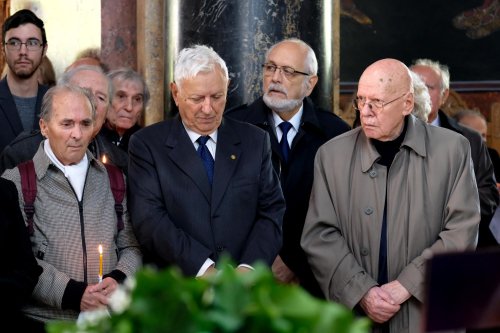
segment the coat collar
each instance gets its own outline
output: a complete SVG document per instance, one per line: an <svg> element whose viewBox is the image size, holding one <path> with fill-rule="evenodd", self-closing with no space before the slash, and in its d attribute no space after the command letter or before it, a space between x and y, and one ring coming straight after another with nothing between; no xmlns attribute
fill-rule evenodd
<svg viewBox="0 0 500 333"><path fill-rule="evenodd" d="M426 146L426 140L424 134L427 130L426 126L430 126L417 119L413 115L409 115L407 119L408 123L405 137L400 147L407 147L423 157L427 157ZM359 139L361 143L361 162L362 172L368 172L376 161L380 158L380 155L374 146L365 135L361 127L357 129L359 132Z"/></svg>
<svg viewBox="0 0 500 333"><path fill-rule="evenodd" d="M17 110L12 94L8 85L6 77L4 77L0 82L0 111L4 110L3 111L12 129L17 133L23 132L23 128L21 120L17 112L15 113L8 111L11 110ZM47 91L49 87L45 85L38 85L37 97L35 107L35 115L33 125L33 129L39 129L39 113L41 109L42 99L44 95Z"/></svg>
<svg viewBox="0 0 500 333"><path fill-rule="evenodd" d="M45 140L42 140L39 145L39 147L33 158L33 163L34 161L36 175L38 180L42 179L46 174L48 169L52 166L58 170L54 165L45 152L43 147ZM89 161L89 165L90 167L94 166L98 171L105 172L105 166L100 163L87 148L86 154Z"/></svg>
<svg viewBox="0 0 500 333"><path fill-rule="evenodd" d="M445 114L442 110L439 110L438 113L439 120L441 125L441 127L453 130L463 135L463 131L460 124L454 119Z"/></svg>

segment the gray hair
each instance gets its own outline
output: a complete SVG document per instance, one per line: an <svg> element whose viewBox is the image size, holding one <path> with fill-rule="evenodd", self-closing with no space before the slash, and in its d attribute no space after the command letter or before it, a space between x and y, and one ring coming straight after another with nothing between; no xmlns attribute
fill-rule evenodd
<svg viewBox="0 0 500 333"><path fill-rule="evenodd" d="M71 69L68 71L63 73L63 75L59 78L58 83L59 84L72 85L71 81L74 76L78 73L82 71L93 71L102 75L105 79L108 85L108 104L111 104L112 97L114 92L114 88L112 83L109 77L105 73L102 68L98 66L86 65L82 65Z"/></svg>
<svg viewBox="0 0 500 333"><path fill-rule="evenodd" d="M143 96L143 100L144 108L146 107L150 99L150 93L147 85L143 77L139 73L135 71L130 68L119 68L109 72L107 75L111 81L115 80L125 81L129 81L137 83L143 86L143 90L142 94ZM111 98L112 100L114 93L113 94ZM114 86L112 90L114 91Z"/></svg>
<svg viewBox="0 0 500 333"><path fill-rule="evenodd" d="M45 94L42 100L40 116L45 122L49 122L52 114L54 96L58 95L59 93L66 92L70 92L79 95L84 96L87 101L88 101L91 108L91 117L93 121L95 121L96 115L96 107L93 95L91 91L87 88L83 88L72 84L57 84L48 90Z"/></svg>
<svg viewBox="0 0 500 333"><path fill-rule="evenodd" d="M468 109L461 109L457 111L453 117L459 122L465 117L478 117L482 119L486 122L487 122L487 119L486 118L480 111Z"/></svg>
<svg viewBox="0 0 500 333"><path fill-rule="evenodd" d="M418 74L414 73L415 72L409 71L412 81L414 93L414 108L412 114L426 123L427 123L428 117L431 111L431 101L427 86L425 84Z"/></svg>
<svg viewBox="0 0 500 333"><path fill-rule="evenodd" d="M267 62L269 55L274 48L284 42L289 42L297 44L307 49L307 55L305 61L306 71L313 75L317 75L318 67L318 62L314 51L309 44L297 38L290 38L281 41L271 46L267 51L265 55L265 61Z"/></svg>
<svg viewBox="0 0 500 333"><path fill-rule="evenodd" d="M448 66L445 65L433 60L427 59L418 59L414 61L413 66L425 66L430 68L440 75L441 79L441 95L445 90L449 89L450 81L450 74Z"/></svg>
<svg viewBox="0 0 500 333"><path fill-rule="evenodd" d="M218 66L227 81L229 80L228 70L225 62L211 47L204 45L194 45L194 46L182 49L179 53L175 61L174 80L178 87L181 88L182 81L194 77L200 73L210 73L215 71Z"/></svg>

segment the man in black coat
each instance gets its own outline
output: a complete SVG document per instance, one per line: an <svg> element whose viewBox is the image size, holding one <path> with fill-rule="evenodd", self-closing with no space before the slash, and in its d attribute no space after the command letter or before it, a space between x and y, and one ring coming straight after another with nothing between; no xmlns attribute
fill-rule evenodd
<svg viewBox="0 0 500 333"><path fill-rule="evenodd" d="M271 47L266 54L263 69L263 96L259 98L249 105L243 105L227 111L224 116L256 125L269 133L271 141L273 166L279 176L287 207L283 222L283 246L278 257L273 264L273 271L278 280L285 282L298 282L315 297L324 297L310 269L304 252L300 246L300 239L308 207L310 191L312 186L314 157L319 146L334 137L349 130L349 126L333 113L317 108L308 97L318 80L317 71L318 66L315 54L310 46L298 39L289 39L280 42Z"/></svg>
<svg viewBox="0 0 500 333"><path fill-rule="evenodd" d="M496 181L494 173L494 168L485 145L479 133L459 124L456 120L446 115L440 108L446 101L449 94L449 88L450 76L448 67L432 60L426 59L419 59L409 68L420 76L428 88L431 99L431 111L428 117L428 123L445 128L459 133L468 139L471 149L471 156L474 166L474 170L479 194L481 215L481 220L479 228L478 247L486 247L497 244L489 228L490 222L499 203L499 194L496 185Z"/></svg>

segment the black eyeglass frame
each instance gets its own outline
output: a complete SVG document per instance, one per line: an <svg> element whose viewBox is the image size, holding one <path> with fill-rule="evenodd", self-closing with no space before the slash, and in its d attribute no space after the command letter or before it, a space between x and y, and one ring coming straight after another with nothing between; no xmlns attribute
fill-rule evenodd
<svg viewBox="0 0 500 333"><path fill-rule="evenodd" d="M302 75L307 76L311 76L312 74L307 73L299 71L289 66L279 66L275 64L269 63L265 63L261 66L266 70L267 70L271 68L275 68L274 69L270 71L274 74L278 68L282 74L289 77L293 77L299 74Z"/></svg>

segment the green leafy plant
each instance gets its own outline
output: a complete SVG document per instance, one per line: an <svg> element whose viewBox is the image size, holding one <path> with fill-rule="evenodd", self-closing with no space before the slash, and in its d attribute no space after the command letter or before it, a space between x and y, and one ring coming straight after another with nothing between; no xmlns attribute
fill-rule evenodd
<svg viewBox="0 0 500 333"><path fill-rule="evenodd" d="M339 304L324 301L314 298L298 286L278 284L269 269L263 265L256 265L255 270L245 274L237 273L226 260L218 274L206 279L196 279L183 277L177 269L173 268L158 272L149 268L145 268L136 274L134 286L127 292L120 290L114 298L112 306L117 312L96 316L78 323L56 322L48 325L48 332L53 333L79 332L84 333L150 333L170 332L175 333L328 333L364 333L369 331L370 321L366 318L356 318L351 311Z"/></svg>

